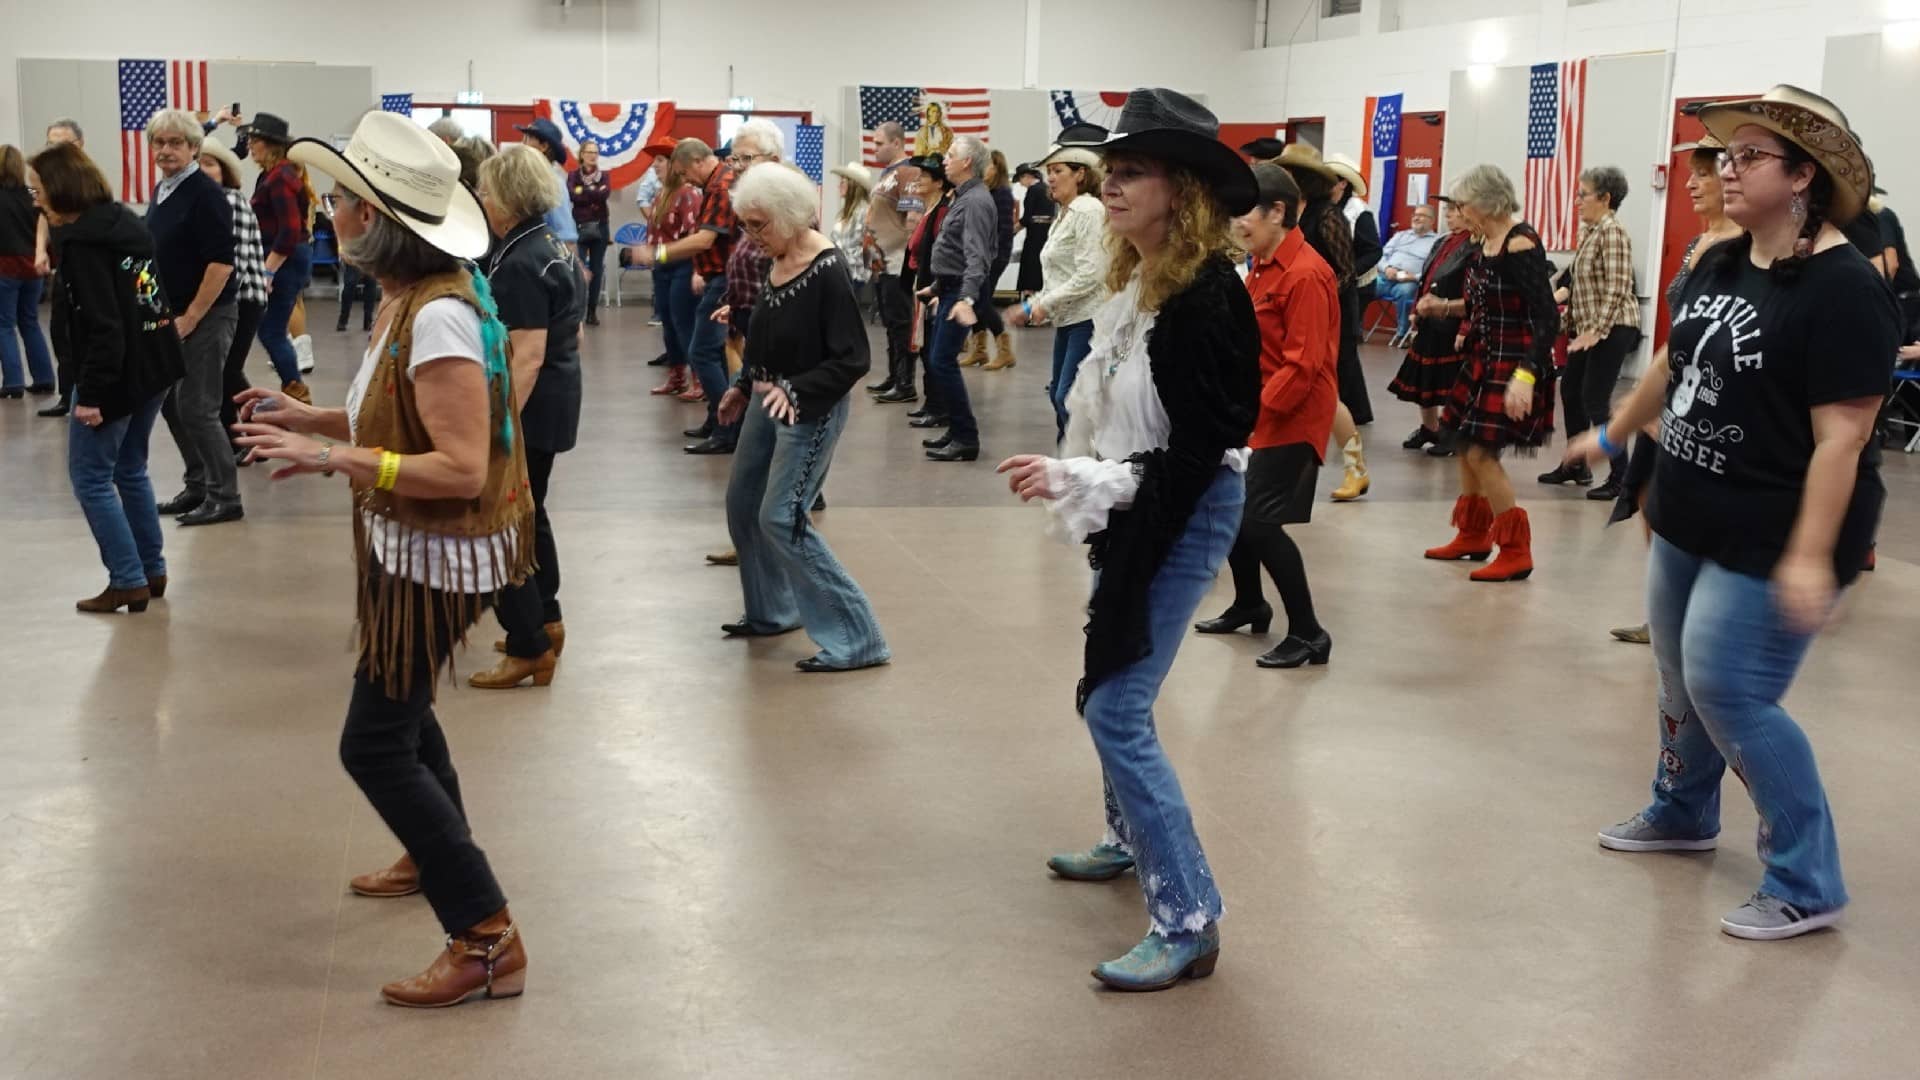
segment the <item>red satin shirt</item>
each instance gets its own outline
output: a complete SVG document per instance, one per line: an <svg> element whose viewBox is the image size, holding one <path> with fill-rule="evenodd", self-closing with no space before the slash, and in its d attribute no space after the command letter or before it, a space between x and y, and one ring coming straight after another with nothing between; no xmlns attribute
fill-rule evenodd
<svg viewBox="0 0 1920 1080"><path fill-rule="evenodd" d="M1248 445L1255 449L1305 442L1312 446L1317 459L1323 462L1338 398L1336 371L1341 319L1336 275L1324 259L1307 244L1301 229L1291 230L1270 259L1256 259L1247 280L1261 336L1262 391L1260 411Z"/></svg>

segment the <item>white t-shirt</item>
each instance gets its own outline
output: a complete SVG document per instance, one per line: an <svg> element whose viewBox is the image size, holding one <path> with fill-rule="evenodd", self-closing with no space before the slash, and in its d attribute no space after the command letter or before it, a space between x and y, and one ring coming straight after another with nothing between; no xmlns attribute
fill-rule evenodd
<svg viewBox="0 0 1920 1080"><path fill-rule="evenodd" d="M411 535L410 559L401 560L402 530L390 520L365 512L371 551L385 568L405 562L412 568L409 579L437 590L487 594L506 584L506 577L493 558L492 545L470 544L415 531ZM458 359L485 364L479 314L458 298L447 297L432 301L418 311L414 320L412 353L407 373L410 382L423 365L441 360ZM354 428L381 350L387 346L386 335L370 343L361 366L348 391L345 404L350 430ZM449 583L442 569L450 562L456 579ZM506 547L512 548L517 530L508 530Z"/></svg>

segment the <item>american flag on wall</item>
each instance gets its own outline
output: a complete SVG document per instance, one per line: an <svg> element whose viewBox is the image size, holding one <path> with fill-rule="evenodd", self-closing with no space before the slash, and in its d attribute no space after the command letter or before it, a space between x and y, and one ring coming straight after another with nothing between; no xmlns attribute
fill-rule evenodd
<svg viewBox="0 0 1920 1080"><path fill-rule="evenodd" d="M156 179L151 153L145 138L145 128L156 112L171 107L196 113L210 111L206 61L122 60L118 62L119 99L121 120L122 200L131 203L146 203Z"/></svg>
<svg viewBox="0 0 1920 1080"><path fill-rule="evenodd" d="M875 153L875 131L886 122L899 123L909 136L908 153L916 153L915 138L927 116L929 106L938 106L941 124L953 134L968 134L989 140L991 115L990 92L984 88L861 86L859 90L861 109L862 146L861 160L870 167L881 167Z"/></svg>
<svg viewBox="0 0 1920 1080"><path fill-rule="evenodd" d="M1111 130L1115 127L1128 97L1128 91L1054 90L1050 92L1049 137L1055 142L1062 130L1078 123L1092 123Z"/></svg>
<svg viewBox="0 0 1920 1080"><path fill-rule="evenodd" d="M817 185L824 183L824 125L798 124L795 131L793 155L793 163Z"/></svg>
<svg viewBox="0 0 1920 1080"><path fill-rule="evenodd" d="M381 94L381 111L403 115L411 117L413 97L412 93Z"/></svg>
<svg viewBox="0 0 1920 1080"><path fill-rule="evenodd" d="M1535 227L1548 251L1572 250L1578 241L1578 213L1574 201L1578 189L1584 121L1584 93L1587 75L1587 60L1532 65L1530 73L1523 208L1524 218Z"/></svg>

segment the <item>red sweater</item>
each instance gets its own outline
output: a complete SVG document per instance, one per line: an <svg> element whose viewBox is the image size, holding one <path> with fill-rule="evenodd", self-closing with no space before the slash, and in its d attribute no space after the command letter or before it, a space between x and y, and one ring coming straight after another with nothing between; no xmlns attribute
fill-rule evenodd
<svg viewBox="0 0 1920 1080"><path fill-rule="evenodd" d="M1257 449L1305 442L1312 446L1317 460L1323 461L1338 399L1336 372L1341 319L1337 280L1332 269L1306 242L1302 231L1291 229L1270 260L1257 258L1247 280L1261 336L1262 403L1248 446Z"/></svg>

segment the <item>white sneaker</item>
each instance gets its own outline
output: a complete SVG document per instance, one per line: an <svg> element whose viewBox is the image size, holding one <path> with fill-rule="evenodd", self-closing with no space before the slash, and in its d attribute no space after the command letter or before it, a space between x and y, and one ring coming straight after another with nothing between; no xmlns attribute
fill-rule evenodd
<svg viewBox="0 0 1920 1080"><path fill-rule="evenodd" d="M296 352L298 360L298 368L301 373L311 373L315 368L315 363L312 339L310 335L303 334L291 340Z"/></svg>

